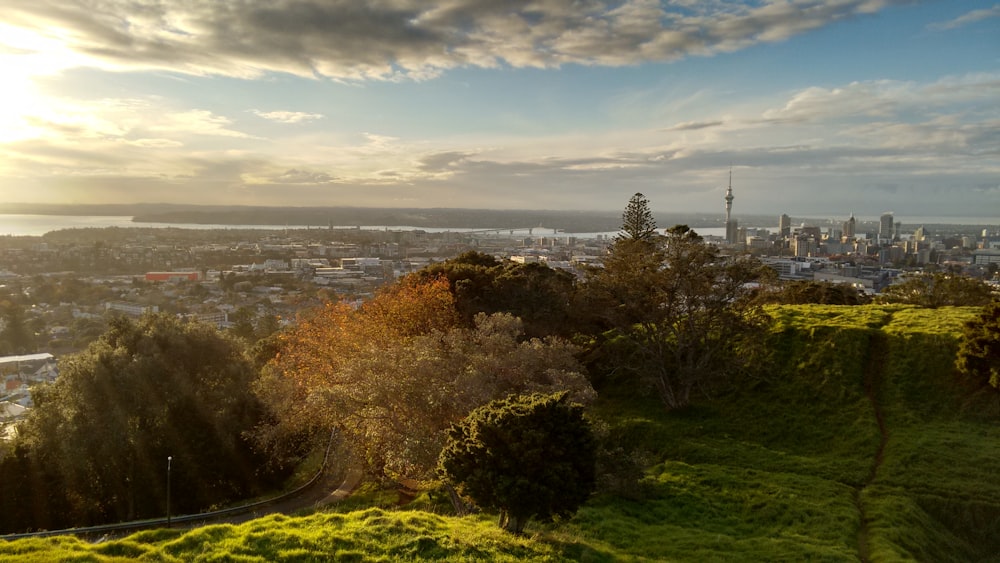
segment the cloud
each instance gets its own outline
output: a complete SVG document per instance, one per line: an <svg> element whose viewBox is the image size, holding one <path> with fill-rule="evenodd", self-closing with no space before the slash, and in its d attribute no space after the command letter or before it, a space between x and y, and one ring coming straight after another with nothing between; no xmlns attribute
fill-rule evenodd
<svg viewBox="0 0 1000 563"><path fill-rule="evenodd" d="M928 25L928 28L934 30L951 30L988 19L1000 17L1000 3L990 8L980 9L971 11L951 20L944 22L939 22Z"/></svg>
<svg viewBox="0 0 1000 563"><path fill-rule="evenodd" d="M168 139L163 139L143 138L130 141L126 141L131 145L144 148L160 149L181 147L184 143Z"/></svg>
<svg viewBox="0 0 1000 563"><path fill-rule="evenodd" d="M281 123L290 124L294 124L321 119L325 116L321 114L289 111L276 111L266 112L258 110L252 110L252 113L264 119Z"/></svg>
<svg viewBox="0 0 1000 563"><path fill-rule="evenodd" d="M488 2L469 0L429 3L422 0L374 0L367 2L312 0L247 0L238 3L209 0L180 0L152 3L142 0L81 0L70 3L59 0L0 0L7 24L57 43L56 47L85 57L90 65L114 69L164 69L183 73L254 77L271 71L344 80L428 79L452 68L501 66L547 68L571 64L620 66L729 52L760 43L775 42L849 18L871 14L901 0L817 0L744 2L664 3L654 0L601 1L538 0L534 2Z"/></svg>
<svg viewBox="0 0 1000 563"><path fill-rule="evenodd" d="M296 169L289 169L280 175L270 179L272 182L282 184L324 184L332 182L336 179L329 174L322 172L314 172Z"/></svg>
<svg viewBox="0 0 1000 563"><path fill-rule="evenodd" d="M717 121L685 122L679 123L666 129L668 131L687 131L704 129L713 128L721 126L724 122L720 120L715 120Z"/></svg>
<svg viewBox="0 0 1000 563"><path fill-rule="evenodd" d="M418 168L424 171L431 172L446 172L450 170L454 170L455 166L474 154L470 152L454 151L446 151L426 155L420 158L418 162Z"/></svg>
<svg viewBox="0 0 1000 563"><path fill-rule="evenodd" d="M921 110L925 111L961 108L970 104L975 108L1000 96L1000 74L979 73L960 76L944 77L935 82L923 84L913 82L890 80L855 82L840 87L830 88L811 87L794 93L782 107L768 109L762 114L760 122L773 124L798 122L802 123L834 119L865 120L895 116L905 111Z"/></svg>
<svg viewBox="0 0 1000 563"><path fill-rule="evenodd" d="M251 135L229 128L233 121L225 117L218 115L206 110L193 109L181 112L169 113L146 124L147 129L154 132L181 133L197 135L230 137L237 138L255 138Z"/></svg>

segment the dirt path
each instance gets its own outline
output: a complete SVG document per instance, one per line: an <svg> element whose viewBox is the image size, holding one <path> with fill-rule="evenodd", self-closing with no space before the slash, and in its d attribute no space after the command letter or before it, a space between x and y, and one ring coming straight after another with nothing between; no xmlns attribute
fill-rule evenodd
<svg viewBox="0 0 1000 563"><path fill-rule="evenodd" d="M355 464L348 468L345 475L335 474L328 474L307 492L301 495L263 507L258 510L214 521L214 523L222 522L235 524L244 522L270 514L280 513L285 514L292 514L301 510L314 509L338 502L349 496L358 485L363 477L363 473L359 465Z"/></svg>
<svg viewBox="0 0 1000 563"><path fill-rule="evenodd" d="M879 331L872 334L870 341L864 376L864 389L875 416L880 435L880 440L868 475L864 483L857 487L855 491L855 503L859 511L861 523L858 533L858 546L859 558L863 563L867 563L870 559L869 540L870 536L869 521L863 497L864 490L873 483L883 462L885 448L889 439L889 433L885 421L884 416L878 396L882 383L888 339L884 333Z"/></svg>

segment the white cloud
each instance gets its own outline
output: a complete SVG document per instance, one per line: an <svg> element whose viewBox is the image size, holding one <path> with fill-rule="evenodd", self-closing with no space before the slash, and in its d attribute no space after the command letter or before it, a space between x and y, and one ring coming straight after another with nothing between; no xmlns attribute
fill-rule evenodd
<svg viewBox="0 0 1000 563"><path fill-rule="evenodd" d="M251 110L254 114L264 119L281 123L290 124L294 124L322 119L324 117L322 114L288 111L274 111L266 112L258 110Z"/></svg>
<svg viewBox="0 0 1000 563"><path fill-rule="evenodd" d="M169 113L144 121L144 128L150 131L161 133L176 133L197 135L231 137L236 138L253 138L251 135L229 128L233 121L229 119L206 110L195 109L179 112Z"/></svg>
<svg viewBox="0 0 1000 563"><path fill-rule="evenodd" d="M971 11L949 21L930 24L928 27L935 30L950 30L972 24L989 19L1000 17L1000 3L990 8L980 9Z"/></svg>
<svg viewBox="0 0 1000 563"><path fill-rule="evenodd" d="M168 139L161 139L143 138L141 139L137 139L133 141L127 141L128 144L135 146L144 148L157 149L175 148L184 146L182 142Z"/></svg>

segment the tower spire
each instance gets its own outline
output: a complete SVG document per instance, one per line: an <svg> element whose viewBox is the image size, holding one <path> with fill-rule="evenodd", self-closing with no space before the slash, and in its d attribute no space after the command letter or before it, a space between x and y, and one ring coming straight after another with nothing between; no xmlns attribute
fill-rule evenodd
<svg viewBox="0 0 1000 563"><path fill-rule="evenodd" d="M725 225L726 229L726 242L730 244L734 244L737 242L738 234L738 230L736 221L732 220L731 214L732 208L732 204L734 197L732 191L732 166L730 166L729 177L729 184L725 195L726 209Z"/></svg>
<svg viewBox="0 0 1000 563"><path fill-rule="evenodd" d="M734 197L732 191L732 169L730 166L729 177L729 184L726 193L725 197L726 207L726 224L728 225L731 219L732 204Z"/></svg>

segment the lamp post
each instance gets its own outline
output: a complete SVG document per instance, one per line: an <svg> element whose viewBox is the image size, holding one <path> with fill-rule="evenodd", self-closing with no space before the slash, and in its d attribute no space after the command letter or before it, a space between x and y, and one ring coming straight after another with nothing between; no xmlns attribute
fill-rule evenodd
<svg viewBox="0 0 1000 563"><path fill-rule="evenodd" d="M166 496L167 512L167 527L169 528L171 525L171 466L172 456L167 456L167 477Z"/></svg>

